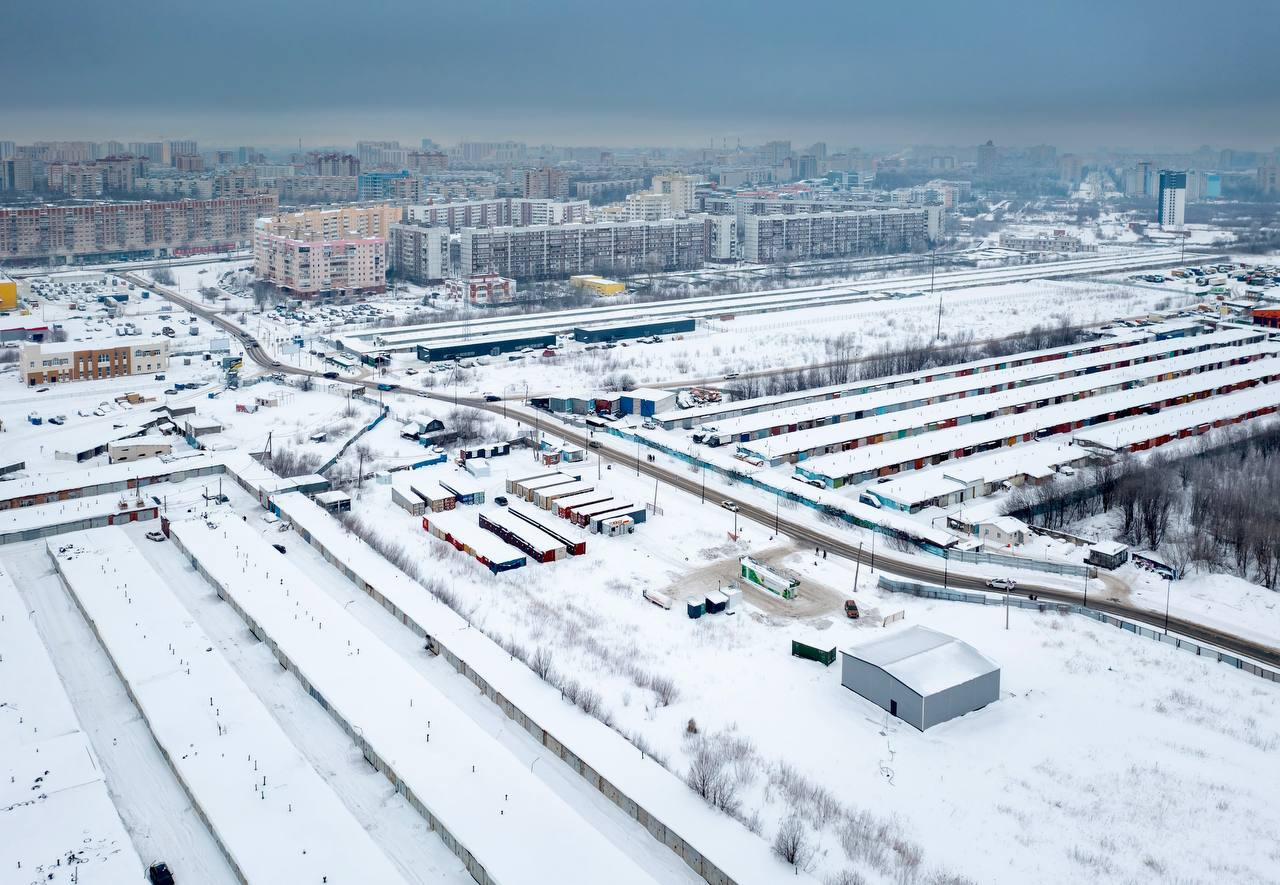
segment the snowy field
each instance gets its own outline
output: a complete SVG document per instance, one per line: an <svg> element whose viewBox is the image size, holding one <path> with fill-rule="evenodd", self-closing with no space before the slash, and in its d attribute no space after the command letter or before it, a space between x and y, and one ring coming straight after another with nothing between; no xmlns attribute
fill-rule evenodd
<svg viewBox="0 0 1280 885"><path fill-rule="evenodd" d="M805 582L795 610L821 609L823 597L843 598L853 586L853 566L807 555L765 527L743 522L738 543L726 539L733 515L666 488L658 490L663 511L625 538L589 537L587 556L491 576L480 565L423 532L419 521L390 504L387 487L368 487L357 498L356 515L406 546L428 574L446 577L482 630L528 648L547 647L557 670L588 678L601 692L615 729L638 736L676 772L685 773L703 740L730 751L737 814L769 839L793 808L809 825L815 873L860 869L876 882L942 869L980 881L1089 880L1122 882L1175 876L1185 881L1269 881L1280 858L1261 834L1277 824L1257 786L1278 773L1273 752L1280 740L1276 686L1079 618L1013 611L1007 633L1003 611L883 594L864 567L854 596L867 616L855 623L827 613L794 619L780 600L748 590L746 612L689 621L678 608L666 612L639 598L646 586L682 597L735 577L737 555L749 551L798 572ZM837 670L788 656L790 638L817 631L841 648L880 633L873 618L902 610L907 624L922 624L956 635L1005 666L1000 703L921 734L840 687ZM607 487L644 500L653 485L616 469L603 474ZM670 676L677 688L668 703L648 686L654 674ZM1004 848L975 854L971 845L991 840ZM501 466L515 476L529 471L519 462Z"/></svg>

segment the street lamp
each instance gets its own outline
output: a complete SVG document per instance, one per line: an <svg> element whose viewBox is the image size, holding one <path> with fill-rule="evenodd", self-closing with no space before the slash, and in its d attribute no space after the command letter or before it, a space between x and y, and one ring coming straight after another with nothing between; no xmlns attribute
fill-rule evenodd
<svg viewBox="0 0 1280 885"><path fill-rule="evenodd" d="M1171 573L1167 578L1166 607L1164 625L1164 635L1168 634L1170 607L1172 577Z"/></svg>

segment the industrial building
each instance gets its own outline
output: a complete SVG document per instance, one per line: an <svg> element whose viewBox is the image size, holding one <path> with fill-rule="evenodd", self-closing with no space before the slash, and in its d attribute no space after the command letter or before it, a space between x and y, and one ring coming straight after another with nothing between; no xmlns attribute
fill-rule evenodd
<svg viewBox="0 0 1280 885"><path fill-rule="evenodd" d="M573 338L579 342L590 343L612 342L621 340L659 335L679 334L695 331L696 321L691 317L670 317L658 319L626 321L588 326L578 326L573 329Z"/></svg>
<svg viewBox="0 0 1280 885"><path fill-rule="evenodd" d="M841 685L921 731L982 708L1000 698L1000 667L967 644L955 638L921 626L913 626L842 652Z"/></svg>
<svg viewBox="0 0 1280 885"><path fill-rule="evenodd" d="M515 352L524 348L542 349L556 343L555 333L543 333L519 336L489 336L458 340L434 342L428 345L417 345L418 359L427 362L432 362L493 356Z"/></svg>

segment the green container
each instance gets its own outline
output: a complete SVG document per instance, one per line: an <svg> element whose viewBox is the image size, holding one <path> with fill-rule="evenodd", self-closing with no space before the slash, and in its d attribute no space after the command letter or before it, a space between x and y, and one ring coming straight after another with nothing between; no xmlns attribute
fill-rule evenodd
<svg viewBox="0 0 1280 885"><path fill-rule="evenodd" d="M837 650L834 646L828 649L815 647L797 640L792 640L792 655L821 663L825 666L831 665L836 659Z"/></svg>

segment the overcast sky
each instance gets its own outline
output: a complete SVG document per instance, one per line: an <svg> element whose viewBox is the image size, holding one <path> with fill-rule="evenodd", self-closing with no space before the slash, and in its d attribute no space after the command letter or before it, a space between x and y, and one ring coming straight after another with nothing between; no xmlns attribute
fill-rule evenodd
<svg viewBox="0 0 1280 885"><path fill-rule="evenodd" d="M192 136L207 144L353 143L356 139L500 139L587 145L700 145L785 139L867 147L894 144L1052 143L1067 149L1211 145L1270 148L1280 143L1280 4L1277 0L1028 2L1024 0L918 0L914 2L673 0L543 0L221 0L215 3L60 0L55 4L14 1L6 7L0 49L0 138L141 139Z"/></svg>

